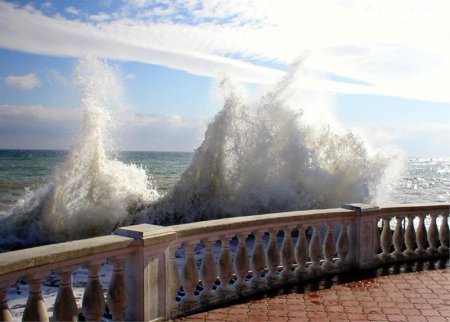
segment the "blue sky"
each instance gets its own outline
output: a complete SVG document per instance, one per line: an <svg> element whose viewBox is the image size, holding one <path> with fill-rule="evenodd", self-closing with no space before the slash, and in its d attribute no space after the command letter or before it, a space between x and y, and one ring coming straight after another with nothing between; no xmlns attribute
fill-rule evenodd
<svg viewBox="0 0 450 322"><path fill-rule="evenodd" d="M320 120L356 132L372 146L382 149L399 149L409 156L450 156L450 23L446 14L450 11L450 2L443 0L352 1L242 0L218 1L214 0L130 1L109 0L91 1L0 1L0 148L70 148L79 127L80 90L74 83L74 68L79 57L93 55L105 59L118 70L124 88L128 122L121 127L119 148L126 150L171 150L192 151L200 143L207 123L221 107L217 86L217 77L225 71L252 94L262 92L280 79L291 62L308 52L290 105L299 106L314 120Z"/></svg>

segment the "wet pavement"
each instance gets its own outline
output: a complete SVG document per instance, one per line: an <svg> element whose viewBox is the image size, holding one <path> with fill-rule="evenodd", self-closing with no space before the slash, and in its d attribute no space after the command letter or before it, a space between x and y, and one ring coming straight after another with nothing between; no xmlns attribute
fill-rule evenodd
<svg viewBox="0 0 450 322"><path fill-rule="evenodd" d="M229 306L217 308L178 319L177 321L300 321L434 321L450 321L450 275L449 260L438 262L407 264L381 268L369 271L334 276L300 284L247 299Z"/></svg>

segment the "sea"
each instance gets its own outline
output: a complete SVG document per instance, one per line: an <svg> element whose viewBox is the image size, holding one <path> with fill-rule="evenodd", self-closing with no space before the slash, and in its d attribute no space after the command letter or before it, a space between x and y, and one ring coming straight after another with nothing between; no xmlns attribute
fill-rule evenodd
<svg viewBox="0 0 450 322"><path fill-rule="evenodd" d="M28 196L51 182L56 167L65 161L68 151L48 150L18 150L0 150L0 218L8 215L14 207L18 207ZM388 204L421 203L450 203L450 158L409 158L403 175L390 187L390 197L384 201ZM120 161L126 164L134 164L144 169L148 177L152 178L155 187L160 195L168 193L180 179L181 174L186 170L192 160L193 152L160 152L148 151L142 152L129 151L125 152L117 152L113 155Z"/></svg>
<svg viewBox="0 0 450 322"><path fill-rule="evenodd" d="M169 225L221 218L297 210L334 208L349 203L368 203L377 205L413 203L437 203L450 201L450 158L408 158L399 153L376 152L357 134L344 129L334 129L326 124L309 123L299 111L307 108L293 109L285 99L295 77L295 70L287 73L274 88L255 100L247 100L232 80L224 79L221 83L224 94L224 106L208 124L202 141L194 152L114 152L115 107L119 104L114 94L120 86L120 79L106 63L92 58L80 62L77 78L83 94L80 106L82 123L74 144L66 151L42 150L0 150L0 248L13 249L109 234L120 226L141 223Z"/></svg>
<svg viewBox="0 0 450 322"><path fill-rule="evenodd" d="M0 151L0 218L7 216L13 208L19 206L31 195L52 182L54 172L57 166L63 164L68 155L68 150L37 150L15 149L5 149ZM162 195L170 191L179 179L181 174L188 166L192 158L193 152L158 152L148 151L144 152L128 151L126 152L115 152L113 156L122 163L136 165L145 170L147 177L151 178L159 193Z"/></svg>

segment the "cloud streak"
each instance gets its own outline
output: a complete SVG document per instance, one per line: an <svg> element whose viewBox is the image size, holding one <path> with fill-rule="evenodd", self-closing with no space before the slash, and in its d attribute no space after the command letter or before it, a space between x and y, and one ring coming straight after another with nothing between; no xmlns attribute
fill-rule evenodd
<svg viewBox="0 0 450 322"><path fill-rule="evenodd" d="M450 80L450 48L446 45L450 36L450 24L445 13L449 7L448 1L380 1L368 3L356 1L284 1L279 3L263 0L256 2L250 0L210 1L175 1L169 5L164 2L138 0L139 9L129 4L114 13L96 13L94 21L70 20L61 16L48 16L29 6L18 7L6 2L0 2L0 47L40 54L68 57L79 57L87 53L114 60L143 62L181 70L197 75L215 77L218 72L229 72L239 81L263 84L273 83L282 76L282 72L269 66L289 63L308 49L312 53L304 64L305 74L300 80L299 87L310 90L340 93L376 94L450 103L450 92L446 87ZM74 13L80 9L72 8L69 12ZM358 82L349 82L344 79L352 79Z"/></svg>
<svg viewBox="0 0 450 322"><path fill-rule="evenodd" d="M29 149L68 149L74 144L82 129L82 122L81 111L77 109L69 109L51 108L39 106L22 106L0 105L0 149L18 148ZM193 151L200 143L206 126L206 120L201 118L185 118L175 115L161 115L139 114L123 111L118 114L112 114L117 123L113 136L117 142L116 148L120 150L187 151Z"/></svg>
<svg viewBox="0 0 450 322"><path fill-rule="evenodd" d="M5 77L4 82L9 87L21 90L31 90L39 86L41 83L37 76L33 73L31 73L24 75L20 76L16 76L12 75Z"/></svg>

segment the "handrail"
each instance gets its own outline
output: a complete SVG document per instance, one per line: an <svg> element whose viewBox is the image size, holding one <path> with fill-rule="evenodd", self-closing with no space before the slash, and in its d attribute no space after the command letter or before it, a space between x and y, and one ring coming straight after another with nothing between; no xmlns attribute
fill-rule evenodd
<svg viewBox="0 0 450 322"><path fill-rule="evenodd" d="M346 205L342 208L298 211L221 219L164 227L145 224L118 228L114 235L93 238L14 251L0 254L0 320L13 320L8 305L8 290L18 277L24 277L30 285L30 292L23 319L46 321L47 317L40 290L42 281L51 269L56 271L61 278L53 316L54 320L76 320L81 312L89 321L99 319L104 311L105 300L98 276L100 265L108 260L114 266L106 298L113 318L144 321L181 316L238 298L291 283L350 270L363 269L399 262L449 257L449 222L450 204L437 204L412 204L380 206L357 204ZM84 264L89 270L89 277L82 305L79 309L73 297L71 278L73 269Z"/></svg>
<svg viewBox="0 0 450 322"><path fill-rule="evenodd" d="M211 234L215 234L219 232L223 233L229 231L238 232L248 230L250 226L252 230L257 230L274 225L286 225L300 222L301 221L307 221L312 223L317 222L322 222L327 219L331 219L335 217L344 220L354 220L354 211L339 208L327 209L311 210L295 211L239 217L235 217L220 219L170 226L177 235L177 239L186 238Z"/></svg>
<svg viewBox="0 0 450 322"><path fill-rule="evenodd" d="M49 265L58 267L58 263L63 263L68 266L81 263L87 258L91 260L97 255L105 259L105 254L118 254L120 251L133 246L134 239L116 235L111 235L92 238L36 247L8 252L0 254L0 276L4 277L13 274L17 276L23 275L28 273L30 269L34 270L39 269L45 270L45 267ZM129 248L126 252L130 252Z"/></svg>

